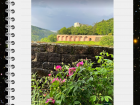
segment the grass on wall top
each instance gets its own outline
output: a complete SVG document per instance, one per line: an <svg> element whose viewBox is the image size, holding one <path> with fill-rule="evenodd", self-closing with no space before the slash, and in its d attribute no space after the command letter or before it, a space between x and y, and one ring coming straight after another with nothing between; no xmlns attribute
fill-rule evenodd
<svg viewBox="0 0 140 105"><path fill-rule="evenodd" d="M96 42L92 41L58 41L56 42L48 42L50 43L62 44L73 45L83 45L92 46L96 46L109 47L114 47L112 46L106 45L102 45L101 46L100 41ZM37 41L37 43L47 43L47 42L43 42Z"/></svg>

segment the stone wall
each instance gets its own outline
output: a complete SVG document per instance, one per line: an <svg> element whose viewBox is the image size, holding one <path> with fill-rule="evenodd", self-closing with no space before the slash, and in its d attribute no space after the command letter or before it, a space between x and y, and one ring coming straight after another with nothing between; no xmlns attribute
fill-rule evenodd
<svg viewBox="0 0 140 105"><path fill-rule="evenodd" d="M38 72L39 75L42 76L46 76L52 71L54 71L54 74L58 74L57 73L54 68L54 65L61 65L62 67L62 61L65 64L70 64L72 68L73 67L72 62L78 61L78 59L90 59L94 62L97 63L95 57L96 56L100 54L103 50L108 52L109 54L113 54L113 48L103 47L96 46L72 45L61 44L47 43L32 43L31 46L32 54L31 58L32 62L32 71L33 73ZM96 64L92 66L95 67L99 66L99 64ZM108 58L111 59L113 58Z"/></svg>
<svg viewBox="0 0 140 105"><path fill-rule="evenodd" d="M57 41L96 41L94 42L100 41L101 37L106 36L107 35L57 35Z"/></svg>

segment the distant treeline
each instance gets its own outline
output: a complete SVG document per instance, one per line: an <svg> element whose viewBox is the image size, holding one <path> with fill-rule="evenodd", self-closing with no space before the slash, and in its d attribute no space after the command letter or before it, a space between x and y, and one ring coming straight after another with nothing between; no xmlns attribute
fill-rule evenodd
<svg viewBox="0 0 140 105"><path fill-rule="evenodd" d="M73 27L75 26L67 27L69 28L64 27L57 31L59 32L56 33L60 34L75 35L109 35L107 34L112 35L113 35L113 18L112 18L108 20L103 20L100 22L94 24L94 26L88 26L84 25L79 27Z"/></svg>

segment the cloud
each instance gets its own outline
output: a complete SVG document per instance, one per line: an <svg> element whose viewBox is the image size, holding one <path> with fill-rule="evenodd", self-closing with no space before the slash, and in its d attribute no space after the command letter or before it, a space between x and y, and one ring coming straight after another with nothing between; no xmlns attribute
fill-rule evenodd
<svg viewBox="0 0 140 105"><path fill-rule="evenodd" d="M57 1L55 0L32 0L32 25L51 30L55 30L55 31L60 29L63 27L68 27L73 26L75 22L80 22L80 23L92 25L92 23L101 21L102 19L106 20L113 17L113 0L75 0L65 0L63 3L62 0Z"/></svg>
<svg viewBox="0 0 140 105"><path fill-rule="evenodd" d="M56 32L58 31L52 30L49 31Z"/></svg>

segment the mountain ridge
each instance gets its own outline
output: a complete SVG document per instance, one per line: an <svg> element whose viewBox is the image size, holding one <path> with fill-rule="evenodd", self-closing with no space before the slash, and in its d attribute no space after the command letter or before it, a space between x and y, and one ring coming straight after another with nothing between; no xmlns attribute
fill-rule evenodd
<svg viewBox="0 0 140 105"><path fill-rule="evenodd" d="M31 25L31 36L32 34L31 39L33 41L39 41L43 38L47 37L52 34L56 34L56 32L52 32L51 30L40 28L41 27Z"/></svg>

